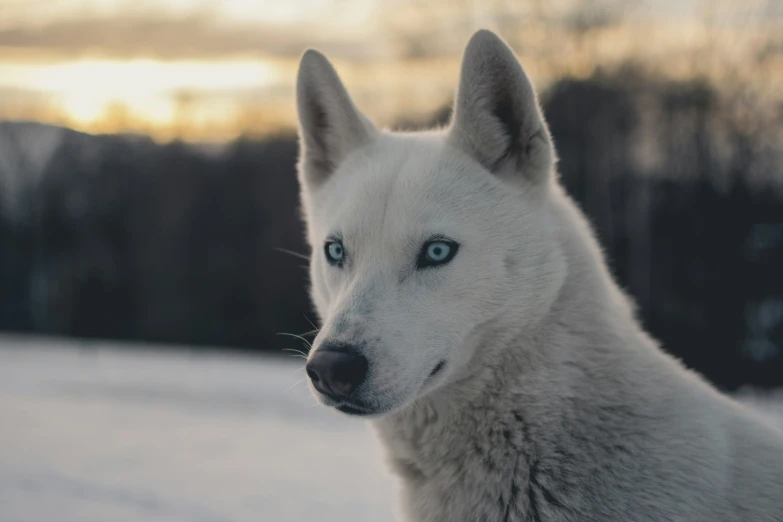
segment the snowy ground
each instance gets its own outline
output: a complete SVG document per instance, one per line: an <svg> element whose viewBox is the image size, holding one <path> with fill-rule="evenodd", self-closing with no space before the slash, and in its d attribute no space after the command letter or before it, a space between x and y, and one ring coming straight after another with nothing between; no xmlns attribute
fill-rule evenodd
<svg viewBox="0 0 783 522"><path fill-rule="evenodd" d="M304 375L301 362L176 351L124 350L121 345L80 343L69 341L0 337L0 521L5 522L174 522L391 521L396 484L383 467L381 448L363 423L315 406L303 383L295 385ZM783 428L783 394L766 398L746 393L745 400Z"/></svg>
<svg viewBox="0 0 783 522"><path fill-rule="evenodd" d="M0 337L0 522L131 522L214 522L391 521L396 482L384 469L382 450L363 422L315 405L302 381L304 374L297 359L283 360L233 357L217 354L123 350L120 346Z"/></svg>

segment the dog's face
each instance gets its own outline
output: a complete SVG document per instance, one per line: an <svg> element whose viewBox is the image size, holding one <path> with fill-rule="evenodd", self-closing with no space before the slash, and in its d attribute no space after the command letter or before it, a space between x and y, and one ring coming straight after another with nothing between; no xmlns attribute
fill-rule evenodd
<svg viewBox="0 0 783 522"><path fill-rule="evenodd" d="M561 270L546 206L552 166L552 146L530 85L511 51L491 33L480 32L471 40L466 53L452 128L434 133L404 134L380 132L355 108L327 60L311 51L303 57L297 88L303 150L300 163L303 202L312 252L310 273L313 299L322 322L306 367L318 400L352 415L377 415L396 410L463 374L484 332L512 306L518 315L535 318L539 306L554 294Z"/></svg>

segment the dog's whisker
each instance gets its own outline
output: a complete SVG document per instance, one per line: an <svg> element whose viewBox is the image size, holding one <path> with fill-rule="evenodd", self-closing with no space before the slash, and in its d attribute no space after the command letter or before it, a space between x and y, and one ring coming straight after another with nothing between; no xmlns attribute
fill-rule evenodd
<svg viewBox="0 0 783 522"><path fill-rule="evenodd" d="M284 394L299 384L300 384L306 380L306 376L305 378L299 380L291 385L282 392Z"/></svg>
<svg viewBox="0 0 783 522"><path fill-rule="evenodd" d="M299 253L294 251L283 248L275 247L275 250L284 253L291 255L295 257L309 261L310 257L304 254Z"/></svg>
<svg viewBox="0 0 783 522"><path fill-rule="evenodd" d="M304 313L303 316L314 329L313 331L316 332L320 331L320 330Z"/></svg>
<svg viewBox="0 0 783 522"><path fill-rule="evenodd" d="M307 354L304 352L300 350L293 348L284 348L280 351L293 352L290 356L297 357L301 357L307 359Z"/></svg>
<svg viewBox="0 0 783 522"><path fill-rule="evenodd" d="M278 335L283 335L293 337L301 340L306 343L309 349L311 349L312 345L308 340L301 336L296 334L280 332Z"/></svg>

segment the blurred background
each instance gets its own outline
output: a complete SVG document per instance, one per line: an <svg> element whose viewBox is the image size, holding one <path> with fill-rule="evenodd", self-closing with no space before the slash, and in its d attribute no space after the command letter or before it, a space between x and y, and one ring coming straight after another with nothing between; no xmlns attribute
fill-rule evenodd
<svg viewBox="0 0 783 522"><path fill-rule="evenodd" d="M562 181L594 223L614 274L637 302L643 323L668 350L722 389L740 395L778 420L783 414L783 314L783 2L775 0L0 0L0 332L0 513L2 520L41 520L66 512L82 520L258 520L261 512L275 513L262 520L390 520L393 483L382 468L380 451L361 425L316 409L284 348L307 349L305 344L278 332L307 336L316 321L306 291L306 257L294 165L297 157L293 87L298 59L305 48L316 47L330 57L359 106L380 125L410 130L448 121L462 48L476 28L494 29L513 46L537 88L559 153ZM348 471L339 480L327 474L325 461Z"/></svg>

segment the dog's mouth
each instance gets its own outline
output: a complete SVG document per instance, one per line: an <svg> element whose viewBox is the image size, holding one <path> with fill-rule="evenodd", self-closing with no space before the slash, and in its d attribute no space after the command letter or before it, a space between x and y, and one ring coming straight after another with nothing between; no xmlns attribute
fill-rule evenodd
<svg viewBox="0 0 783 522"><path fill-rule="evenodd" d="M357 416L365 416L374 414L374 412L361 408L355 406L350 404L343 404L336 407L340 412L350 415Z"/></svg>
<svg viewBox="0 0 783 522"><path fill-rule="evenodd" d="M348 415L360 417L377 417L385 414L392 410L385 408L370 408L351 403L343 403L338 405L334 406L337 410Z"/></svg>
<svg viewBox="0 0 783 522"><path fill-rule="evenodd" d="M442 371L446 364L444 360L439 361L437 364L430 373L428 377L428 379L432 379L434 377Z"/></svg>
<svg viewBox="0 0 783 522"><path fill-rule="evenodd" d="M419 393L423 393L424 391L432 388L436 380L437 376L441 374L443 370L446 366L446 360L441 360L432 369L427 377L422 384Z"/></svg>
<svg viewBox="0 0 783 522"><path fill-rule="evenodd" d="M343 400L338 401L331 399L327 399L326 405L332 407L341 412L353 416L372 416L384 413L387 410L379 409L379 408L367 405L362 402L354 400L353 401Z"/></svg>

